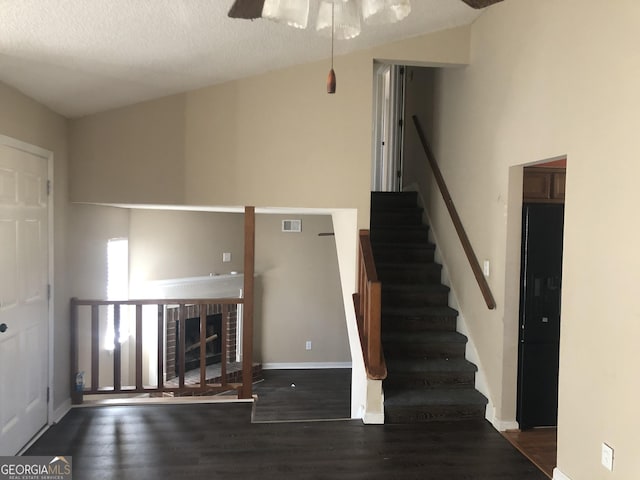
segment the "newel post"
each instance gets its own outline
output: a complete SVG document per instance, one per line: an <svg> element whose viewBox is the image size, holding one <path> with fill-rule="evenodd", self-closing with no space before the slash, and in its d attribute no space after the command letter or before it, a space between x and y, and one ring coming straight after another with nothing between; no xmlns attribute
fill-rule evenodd
<svg viewBox="0 0 640 480"><path fill-rule="evenodd" d="M252 398L253 360L253 325L254 303L254 279L255 257L255 207L250 206L245 207L244 224L244 284L243 295L244 299L242 336L242 388L240 392L240 398L247 399Z"/></svg>

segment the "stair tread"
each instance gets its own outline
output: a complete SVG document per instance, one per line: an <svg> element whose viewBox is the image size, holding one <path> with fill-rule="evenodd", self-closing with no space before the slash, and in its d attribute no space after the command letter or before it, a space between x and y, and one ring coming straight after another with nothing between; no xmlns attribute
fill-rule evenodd
<svg viewBox="0 0 640 480"><path fill-rule="evenodd" d="M385 389L385 408L392 407L408 407L450 405L486 405L488 401L486 397L475 389L471 387L467 388L437 389Z"/></svg>
<svg viewBox="0 0 640 480"><path fill-rule="evenodd" d="M421 223L419 224L402 224L398 225L394 224L384 225L376 225L371 227L370 230L371 232L380 231L399 231L407 231L418 230L426 232L430 229L427 225Z"/></svg>
<svg viewBox="0 0 640 480"><path fill-rule="evenodd" d="M395 343L400 342L408 344L416 344L425 343L429 344L438 343L466 343L468 339L465 335L455 331L447 331L431 330L429 331L386 331L382 333L382 339L383 343Z"/></svg>
<svg viewBox="0 0 640 480"><path fill-rule="evenodd" d="M382 316L404 316L408 317L431 316L458 316L458 311L448 306L425 306L417 307L395 306L386 306L382 305Z"/></svg>
<svg viewBox="0 0 640 480"><path fill-rule="evenodd" d="M427 262L405 261L403 262L396 261L392 262L376 262L376 270L396 268L399 269L418 270L428 268L442 268L441 264L434 262Z"/></svg>
<svg viewBox="0 0 640 480"><path fill-rule="evenodd" d="M402 242L401 246L397 242L381 241L377 241L372 238L372 244L374 251L377 249L383 250L384 249L399 249L432 250L436 249L434 244L426 240L418 242Z"/></svg>
<svg viewBox="0 0 640 480"><path fill-rule="evenodd" d="M477 366L464 358L440 359L402 359L388 358L386 361L387 369L390 374L387 378L391 378L393 374L412 373L431 373L442 372L446 373L453 372L467 372L474 373L478 371Z"/></svg>
<svg viewBox="0 0 640 480"><path fill-rule="evenodd" d="M394 292L399 291L409 293L449 293L450 288L434 281L429 283L410 283L410 284L398 282L382 282L382 289L389 292Z"/></svg>

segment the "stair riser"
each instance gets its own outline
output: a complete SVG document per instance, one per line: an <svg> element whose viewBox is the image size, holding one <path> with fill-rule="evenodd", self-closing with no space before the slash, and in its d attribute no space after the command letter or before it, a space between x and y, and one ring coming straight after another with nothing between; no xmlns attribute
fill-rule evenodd
<svg viewBox="0 0 640 480"><path fill-rule="evenodd" d="M475 375L471 373L460 372L432 373L419 372L413 373L395 372L388 370L388 377L383 384L385 389L418 388L430 389L435 388L473 388L475 380Z"/></svg>
<svg viewBox="0 0 640 480"><path fill-rule="evenodd" d="M371 198L371 210L382 210L392 208L413 207L415 208L417 204L417 194L414 192L393 193L386 194L374 193Z"/></svg>
<svg viewBox="0 0 640 480"><path fill-rule="evenodd" d="M417 249L399 248L395 249L385 248L377 248L374 244L374 256L376 263L428 263L434 261L434 249Z"/></svg>
<svg viewBox="0 0 640 480"><path fill-rule="evenodd" d="M387 242L396 244L426 242L428 241L428 230L425 228L418 228L414 229L372 229L370 233L370 238L373 243L382 243Z"/></svg>
<svg viewBox="0 0 640 480"><path fill-rule="evenodd" d="M441 265L435 264L418 269L416 268L409 269L395 268L381 268L377 271L379 279L383 282L387 282L403 284L432 283L440 283L441 277Z"/></svg>
<svg viewBox="0 0 640 480"><path fill-rule="evenodd" d="M456 318L448 317L389 317L383 316L382 321L382 331L411 331L415 332L430 331L456 331Z"/></svg>
<svg viewBox="0 0 640 480"><path fill-rule="evenodd" d="M398 343L389 343L382 341L385 357L402 358L442 359L464 358L465 352L465 343L435 343L431 344L421 343L416 344Z"/></svg>
<svg viewBox="0 0 640 480"><path fill-rule="evenodd" d="M442 406L415 408L385 408L385 423L396 423L400 424L421 423L426 423L438 421L471 420L482 420L485 416L485 407L473 405L451 405L449 406Z"/></svg>
<svg viewBox="0 0 640 480"><path fill-rule="evenodd" d="M382 294L382 304L389 307L398 306L414 307L433 306L448 306L448 292L415 292L391 291L385 291L384 286L383 285Z"/></svg>
<svg viewBox="0 0 640 480"><path fill-rule="evenodd" d="M422 212L418 210L414 211L400 212L372 212L370 222L372 227L379 226L410 225L422 225Z"/></svg>

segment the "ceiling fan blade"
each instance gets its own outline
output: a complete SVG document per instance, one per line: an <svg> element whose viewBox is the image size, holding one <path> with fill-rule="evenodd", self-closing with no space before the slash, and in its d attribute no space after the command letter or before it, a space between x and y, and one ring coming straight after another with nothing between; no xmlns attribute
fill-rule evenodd
<svg viewBox="0 0 640 480"><path fill-rule="evenodd" d="M503 0L461 0L465 3L471 7L477 9L482 9L499 2Z"/></svg>
<svg viewBox="0 0 640 480"><path fill-rule="evenodd" d="M261 18L265 0L235 0L228 13L229 18L250 19L254 19Z"/></svg>

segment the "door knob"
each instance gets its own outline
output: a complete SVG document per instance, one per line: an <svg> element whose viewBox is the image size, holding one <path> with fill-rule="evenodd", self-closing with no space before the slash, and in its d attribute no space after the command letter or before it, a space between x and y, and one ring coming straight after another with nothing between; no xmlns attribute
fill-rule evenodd
<svg viewBox="0 0 640 480"><path fill-rule="evenodd" d="M1 323L3 324L0 324L0 333L5 333L3 332L7 331L8 327L5 323Z"/></svg>

